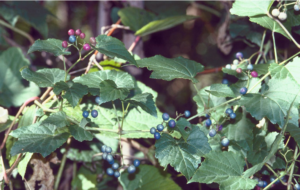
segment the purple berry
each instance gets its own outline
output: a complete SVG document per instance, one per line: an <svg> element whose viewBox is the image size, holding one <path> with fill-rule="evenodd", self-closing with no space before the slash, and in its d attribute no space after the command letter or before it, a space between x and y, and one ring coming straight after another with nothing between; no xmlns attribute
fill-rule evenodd
<svg viewBox="0 0 300 190"><path fill-rule="evenodd" d="M252 71L251 74L251 76L255 78L258 77L258 73L256 71Z"/></svg>
<svg viewBox="0 0 300 190"><path fill-rule="evenodd" d="M90 39L89 39L91 44L96 44L96 40L95 37L90 37Z"/></svg>
<svg viewBox="0 0 300 190"><path fill-rule="evenodd" d="M75 32L76 35L78 36L82 33L80 29L77 29Z"/></svg>
<svg viewBox="0 0 300 190"><path fill-rule="evenodd" d="M243 58L243 54L241 52L237 52L236 55L237 60L238 59Z"/></svg>
<svg viewBox="0 0 300 190"><path fill-rule="evenodd" d="M221 125L218 126L218 131L221 131L223 128L223 126Z"/></svg>
<svg viewBox="0 0 300 190"><path fill-rule="evenodd" d="M237 68L236 71L238 73L242 73L242 69L241 68Z"/></svg>
<svg viewBox="0 0 300 190"><path fill-rule="evenodd" d="M240 90L240 94L245 95L247 92L247 88L246 87L242 87Z"/></svg>
<svg viewBox="0 0 300 190"><path fill-rule="evenodd" d="M83 49L87 51L89 51L91 48L89 44L84 44Z"/></svg>
<svg viewBox="0 0 300 190"><path fill-rule="evenodd" d="M68 42L67 41L63 41L62 43L62 47L65 48L69 47L68 46Z"/></svg>
<svg viewBox="0 0 300 190"><path fill-rule="evenodd" d="M85 33L81 33L80 36L81 39L84 39L85 37Z"/></svg>
<svg viewBox="0 0 300 190"><path fill-rule="evenodd" d="M75 34L73 33L75 33L73 29L70 29L68 32L69 37L70 36Z"/></svg>

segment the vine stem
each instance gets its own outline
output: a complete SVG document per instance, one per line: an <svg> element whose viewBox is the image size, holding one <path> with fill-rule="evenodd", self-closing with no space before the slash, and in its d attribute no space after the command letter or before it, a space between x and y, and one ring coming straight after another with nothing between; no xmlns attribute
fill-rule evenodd
<svg viewBox="0 0 300 190"><path fill-rule="evenodd" d="M298 146L296 146L294 154L294 158L292 164L291 165L291 169L288 181L288 190L292 189L291 188L291 183L293 176L294 169L295 165L295 161L297 160Z"/></svg>
<svg viewBox="0 0 300 190"><path fill-rule="evenodd" d="M274 53L275 61L278 65L277 51L275 38L274 31L272 31L272 35L273 41Z"/></svg>
<svg viewBox="0 0 300 190"><path fill-rule="evenodd" d="M265 38L266 34L266 30L265 29L263 34L261 43L259 52L260 52L258 55L258 56L255 62L255 64L256 66L262 54L263 45Z"/></svg>
<svg viewBox="0 0 300 190"><path fill-rule="evenodd" d="M34 42L34 38L25 32L7 23L2 20L0 20L0 25L2 25L14 31L27 38L30 42L32 45Z"/></svg>
<svg viewBox="0 0 300 190"><path fill-rule="evenodd" d="M285 171L284 173L283 173L279 176L277 177L277 174L275 173L277 178L275 180L267 185L263 190L266 190L272 187L272 186L277 180L281 180L282 177L286 175ZM268 166L267 163L266 165Z"/></svg>

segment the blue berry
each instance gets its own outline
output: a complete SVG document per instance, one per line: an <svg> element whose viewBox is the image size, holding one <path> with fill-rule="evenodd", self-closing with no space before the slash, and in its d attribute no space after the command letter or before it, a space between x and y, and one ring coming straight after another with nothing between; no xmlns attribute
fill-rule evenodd
<svg viewBox="0 0 300 190"><path fill-rule="evenodd" d="M94 110L92 110L91 115L94 119L95 118L98 116L98 111Z"/></svg>
<svg viewBox="0 0 300 190"><path fill-rule="evenodd" d="M110 164L113 160L114 162L113 156L110 154L108 154L106 158L106 159Z"/></svg>
<svg viewBox="0 0 300 190"><path fill-rule="evenodd" d="M69 42L74 43L76 41L76 37L74 35L70 35L72 36L69 36Z"/></svg>
<svg viewBox="0 0 300 190"><path fill-rule="evenodd" d="M222 127L224 126L221 125L217 126L218 130L219 131L220 131L224 128Z"/></svg>
<svg viewBox="0 0 300 190"><path fill-rule="evenodd" d="M247 67L248 70L253 70L253 65L251 64L250 63Z"/></svg>
<svg viewBox="0 0 300 190"><path fill-rule="evenodd" d="M235 113L231 113L230 116L231 119L235 119L236 118L236 114Z"/></svg>
<svg viewBox="0 0 300 190"><path fill-rule="evenodd" d="M118 178L120 176L120 172L119 171L115 171L114 173L114 177Z"/></svg>
<svg viewBox="0 0 300 190"><path fill-rule="evenodd" d="M224 138L224 140L223 138L221 142L222 146L227 147L229 144L229 140L226 138Z"/></svg>
<svg viewBox="0 0 300 190"><path fill-rule="evenodd" d="M300 9L299 5L295 4L294 7L295 12L296 11L299 11Z"/></svg>
<svg viewBox="0 0 300 190"><path fill-rule="evenodd" d="M184 113L185 117L190 117L191 114L189 110L186 110Z"/></svg>
<svg viewBox="0 0 300 190"><path fill-rule="evenodd" d="M243 58L243 54L241 52L237 52L236 54L236 58L239 59L239 58Z"/></svg>
<svg viewBox="0 0 300 190"><path fill-rule="evenodd" d="M205 124L208 128L212 123L213 122L209 119L207 119L205 123Z"/></svg>
<svg viewBox="0 0 300 190"><path fill-rule="evenodd" d="M157 125L157 130L159 131L163 131L164 127L162 124L158 124L160 125Z"/></svg>
<svg viewBox="0 0 300 190"><path fill-rule="evenodd" d="M135 159L133 163L134 166L137 167L140 165L140 160L136 159Z"/></svg>
<svg viewBox="0 0 300 190"><path fill-rule="evenodd" d="M112 148L107 146L105 150L106 153L111 153L112 152Z"/></svg>
<svg viewBox="0 0 300 190"><path fill-rule="evenodd" d="M113 163L112 166L113 169L116 170L119 168L119 164L117 163Z"/></svg>
<svg viewBox="0 0 300 190"><path fill-rule="evenodd" d="M209 136L212 137L214 137L216 134L216 130L215 129L211 129L209 132Z"/></svg>
<svg viewBox="0 0 300 190"><path fill-rule="evenodd" d="M242 87L240 90L240 94L245 95L247 92L247 88L246 87Z"/></svg>
<svg viewBox="0 0 300 190"><path fill-rule="evenodd" d="M169 114L167 113L163 113L162 117L164 121L165 119L165 121L169 120Z"/></svg>
<svg viewBox="0 0 300 190"><path fill-rule="evenodd" d="M114 175L114 172L112 168L107 168L106 173L110 176Z"/></svg>
<svg viewBox="0 0 300 190"><path fill-rule="evenodd" d="M258 187L262 187L262 189L264 185L264 181L260 180L259 180L257 185Z"/></svg>
<svg viewBox="0 0 300 190"><path fill-rule="evenodd" d="M229 84L229 81L227 79L223 79L222 82L222 84Z"/></svg>
<svg viewBox="0 0 300 190"><path fill-rule="evenodd" d="M176 122L174 120L170 120L168 123L169 127L174 128L176 126Z"/></svg>
<svg viewBox="0 0 300 190"><path fill-rule="evenodd" d="M83 111L82 115L83 115L84 118L87 118L89 116L89 112L87 111Z"/></svg>
<svg viewBox="0 0 300 190"><path fill-rule="evenodd" d="M150 130L150 133L153 134L157 131L156 130L153 126Z"/></svg>
<svg viewBox="0 0 300 190"><path fill-rule="evenodd" d="M135 172L136 171L136 167L134 165L130 165L127 170L128 170L128 173L131 174Z"/></svg>
<svg viewBox="0 0 300 190"><path fill-rule="evenodd" d="M205 117L207 118L210 118L210 115L208 114L207 113Z"/></svg>
<svg viewBox="0 0 300 190"><path fill-rule="evenodd" d="M99 106L100 102L100 97L98 95L95 99L95 101Z"/></svg>
<svg viewBox="0 0 300 190"><path fill-rule="evenodd" d="M300 190L300 185L299 184L295 184L294 189L295 190Z"/></svg>
<svg viewBox="0 0 300 190"><path fill-rule="evenodd" d="M275 177L271 177L270 180L272 183L275 179L276 181L275 180L274 184L279 184L280 182L279 178L277 181Z"/></svg>
<svg viewBox="0 0 300 190"><path fill-rule="evenodd" d="M102 153L106 152L107 145L106 147L106 145L102 145L101 148L101 152L104 152Z"/></svg>
<svg viewBox="0 0 300 190"><path fill-rule="evenodd" d="M108 155L107 153L103 153L102 158L102 159L106 160L106 159Z"/></svg>
<svg viewBox="0 0 300 190"><path fill-rule="evenodd" d="M160 139L161 136L159 132L155 132L154 134L154 138L157 140Z"/></svg>
<svg viewBox="0 0 300 190"><path fill-rule="evenodd" d="M263 188L265 188L268 184L266 181L263 181Z"/></svg>
<svg viewBox="0 0 300 190"><path fill-rule="evenodd" d="M229 115L234 112L233 111L231 108L227 108L225 112L227 112L225 113Z"/></svg>

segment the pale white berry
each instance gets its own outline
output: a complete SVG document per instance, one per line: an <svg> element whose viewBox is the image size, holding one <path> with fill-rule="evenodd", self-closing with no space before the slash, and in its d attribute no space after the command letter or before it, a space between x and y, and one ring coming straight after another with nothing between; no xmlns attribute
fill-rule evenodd
<svg viewBox="0 0 300 190"><path fill-rule="evenodd" d="M285 12L281 12L278 17L281 21L283 21L287 19L287 14Z"/></svg>
<svg viewBox="0 0 300 190"><path fill-rule="evenodd" d="M237 69L237 65L232 65L231 68L232 70L236 70Z"/></svg>
<svg viewBox="0 0 300 190"><path fill-rule="evenodd" d="M238 65L239 63L240 62L236 59L234 59L233 62L234 65Z"/></svg>
<svg viewBox="0 0 300 190"><path fill-rule="evenodd" d="M272 11L272 15L275 17L278 17L280 13L281 12L277 9L273 9Z"/></svg>
<svg viewBox="0 0 300 190"><path fill-rule="evenodd" d="M295 12L296 11L299 11L300 9L299 5L295 4L294 7Z"/></svg>
<svg viewBox="0 0 300 190"><path fill-rule="evenodd" d="M224 67L227 69L231 69L231 65L229 64L228 64Z"/></svg>
<svg viewBox="0 0 300 190"><path fill-rule="evenodd" d="M4 107L0 107L0 123L6 123L8 119L8 110L3 108Z"/></svg>

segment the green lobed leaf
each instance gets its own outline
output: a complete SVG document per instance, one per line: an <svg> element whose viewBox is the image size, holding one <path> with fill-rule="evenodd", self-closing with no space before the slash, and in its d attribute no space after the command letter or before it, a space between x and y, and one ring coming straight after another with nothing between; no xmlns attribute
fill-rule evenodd
<svg viewBox="0 0 300 190"><path fill-rule="evenodd" d="M18 124L18 128L30 125L33 123L35 115L36 107L35 105L31 105L30 107L25 107L28 108L23 110L23 115L19 121Z"/></svg>
<svg viewBox="0 0 300 190"><path fill-rule="evenodd" d="M192 127L191 123L184 118L180 117L178 121L176 121L176 125L174 129L175 130L179 132L184 140L187 141L188 138L193 127L197 127L199 126L194 126Z"/></svg>
<svg viewBox="0 0 300 190"><path fill-rule="evenodd" d="M259 15L266 15L268 12L270 7L273 2L272 0L256 1L252 1L236 0L233 4L231 10L230 8L230 13L233 14L240 16L250 16L248 17Z"/></svg>
<svg viewBox="0 0 300 190"><path fill-rule="evenodd" d="M81 142L84 141L89 141L93 140L93 134L91 132L87 131L83 128L78 126L79 125L70 125L69 128L71 134L76 140Z"/></svg>
<svg viewBox="0 0 300 190"><path fill-rule="evenodd" d="M131 30L136 31L140 29L147 24L152 21L155 20L156 15L143 9L138 8L134 7L127 7L118 11L118 15L120 16L122 24L126 26L129 26Z"/></svg>
<svg viewBox="0 0 300 190"><path fill-rule="evenodd" d="M176 171L180 172L189 180L193 175L198 166L199 163L201 163L201 157L211 151L211 149L207 141L208 140L204 133L196 126L192 128L189 136L186 141L182 139L176 140L171 136L165 133L163 133L160 139L156 141L155 145L156 149L155 157L158 159L161 166L166 167L170 164Z"/></svg>
<svg viewBox="0 0 300 190"><path fill-rule="evenodd" d="M144 26L135 33L136 36L145 36L153 33L171 28L182 23L186 21L191 20L198 18L197 16L185 15L181 15L177 16L173 16L165 18L160 20L156 20L151 22Z"/></svg>
<svg viewBox="0 0 300 190"><path fill-rule="evenodd" d="M257 120L261 120L263 117L267 117L273 124L279 124L279 126L283 126L285 122L285 117L289 108L291 102L297 94L299 88L297 84L292 80L288 78L284 79L271 79L268 84L270 89L261 94L257 93L252 94L252 93L247 94L242 96L239 104L245 106L247 111L251 113L251 115L257 119ZM293 122L298 124L298 109L294 106L292 110ZM299 105L299 97L294 104ZM280 86L280 88L277 87Z"/></svg>
<svg viewBox="0 0 300 190"><path fill-rule="evenodd" d="M33 153L26 152L24 157L19 163L17 169L18 167L18 172L21 176L23 180L24 179L26 171L27 171L27 166L33 154Z"/></svg>
<svg viewBox="0 0 300 190"><path fill-rule="evenodd" d="M59 95L62 91L66 91L65 92L62 96L62 97L67 99L70 104L74 107L76 106L81 98L88 93L88 87L84 85L77 83L75 83L72 81L65 82L61 81L57 83L56 83L53 88L53 92L57 95Z"/></svg>
<svg viewBox="0 0 300 190"><path fill-rule="evenodd" d="M134 176L126 171L122 172L121 176L120 176L119 180L124 189L125 190L151 190L155 189L174 190L181 190L181 188L171 179L171 175L165 171L163 171L153 166L147 165L140 165L137 169Z"/></svg>
<svg viewBox="0 0 300 190"><path fill-rule="evenodd" d="M57 127L58 128L62 128L67 126L70 125L69 121L67 120L67 116L65 112L63 111L58 111L58 112L51 114L49 117L42 121L42 125L53 125Z"/></svg>
<svg viewBox="0 0 300 190"><path fill-rule="evenodd" d="M47 124L42 125L39 123L35 123L35 124L17 129L11 132L10 135L16 138L18 138L18 140L13 146L11 149L11 155L15 155L19 153L30 152L35 153L39 153L44 157L48 156L50 154L54 151L64 143L65 143L68 138L70 134L67 131L63 130L57 130L56 132L57 127L55 125Z"/></svg>
<svg viewBox="0 0 300 190"><path fill-rule="evenodd" d="M132 64L137 65L137 64L134 58L127 50L122 42L116 38L111 37L111 36L104 35L100 35L96 37L96 42L95 49L104 54L108 56L113 58L116 57L126 60Z"/></svg>
<svg viewBox="0 0 300 190"><path fill-rule="evenodd" d="M123 100L129 95L130 89L126 88L118 87L118 85L112 80L103 80L100 84L100 98L99 105L106 102L113 101L119 99Z"/></svg>
<svg viewBox="0 0 300 190"><path fill-rule="evenodd" d="M222 134L218 133L213 137L211 137L210 138L209 133L210 128L209 128L204 125L200 125L199 127L202 132L204 132L204 133L208 139L209 146L211 147L212 151L220 151L222 150L221 139L222 141L221 135ZM216 130L217 132L217 129Z"/></svg>
<svg viewBox="0 0 300 190"><path fill-rule="evenodd" d="M22 77L19 71L22 67L30 65L29 61L25 58L20 48L13 47L8 49L1 53L0 58L0 105L5 107L16 106L14 107L20 106L28 99L32 97L40 95L40 89L34 83L30 82L29 85L25 86L22 80Z"/></svg>
<svg viewBox="0 0 300 190"><path fill-rule="evenodd" d="M204 68L201 64L191 60L181 57L179 57L171 59L158 55L155 56L150 58L145 58L137 61L138 66L141 67L146 67L150 70L154 70L153 71L150 77L150 78L157 79L161 79L169 81L174 79L177 78L182 78L191 80L194 84L195 83L199 82L193 77L195 77L197 73L201 72Z"/></svg>
<svg viewBox="0 0 300 190"><path fill-rule="evenodd" d="M219 184L220 190L226 190L247 189L253 189L257 183L257 181L246 177L242 176L244 169L245 160L238 154L231 152L224 152L211 152L205 155L205 160L197 170L193 176L189 183L194 182L205 183L209 184L214 182Z"/></svg>
<svg viewBox="0 0 300 190"><path fill-rule="evenodd" d="M141 107L142 109L151 115L155 117L157 117L157 113L155 105L155 102L153 100L153 95L149 93L144 93L142 94L138 94L128 99L126 99L126 102L130 103L130 105L137 106Z"/></svg>
<svg viewBox="0 0 300 190"><path fill-rule="evenodd" d="M53 87L57 82L64 81L65 75L65 71L62 70L57 68L47 69L49 68L43 69L41 69L35 72L32 71L28 68L26 68L21 71L21 73L23 78L29 81L31 81L38 85L40 87ZM67 79L69 79L70 76L68 75Z"/></svg>
<svg viewBox="0 0 300 190"><path fill-rule="evenodd" d="M213 84L210 86L210 90L205 90L208 92L213 95L217 97L235 97L235 95L232 90L228 85L224 84Z"/></svg>
<svg viewBox="0 0 300 190"><path fill-rule="evenodd" d="M63 48L62 45L62 43L63 41L56 39L50 39L52 38L45 40L36 40L29 49L28 52L28 54L36 51L45 52L47 52L53 54L54 56L65 55L69 55L72 53L68 51L67 52L67 48Z"/></svg>

